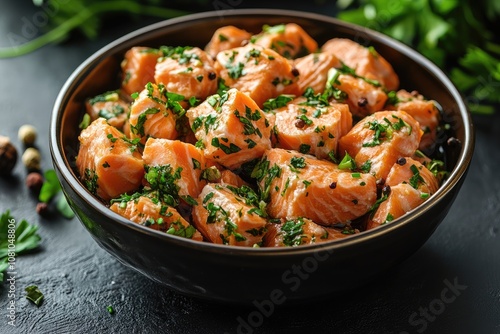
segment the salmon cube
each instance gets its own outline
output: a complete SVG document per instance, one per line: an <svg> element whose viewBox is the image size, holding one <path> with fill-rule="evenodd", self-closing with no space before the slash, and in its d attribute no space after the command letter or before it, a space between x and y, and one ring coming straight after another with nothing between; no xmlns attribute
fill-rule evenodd
<svg viewBox="0 0 500 334"><path fill-rule="evenodd" d="M416 189L429 195L435 193L439 187L439 182L436 176L422 163L409 157L400 158L392 167L388 174L385 184L391 187L401 183L407 183Z"/></svg>
<svg viewBox="0 0 500 334"><path fill-rule="evenodd" d="M155 230L169 234L199 241L203 240L201 233L180 215L176 209L162 203L156 199L152 199L147 196L144 195L136 197L130 196L125 196L111 204L110 209L133 222L143 225Z"/></svg>
<svg viewBox="0 0 500 334"><path fill-rule="evenodd" d="M385 179L392 167L400 157L411 157L418 148L422 133L419 123L412 117L404 111L380 111L366 117L360 121L344 136L339 141L339 154L345 154L346 151L354 160L357 166L366 166L365 170L373 174L379 179Z"/></svg>
<svg viewBox="0 0 500 334"><path fill-rule="evenodd" d="M395 219L400 217L412 210L424 202L434 193L439 189L439 181L432 171L420 162L409 157L405 158L400 158L392 167L387 177L381 199L379 199L379 204L371 215L367 225L367 229L371 229L390 222Z"/></svg>
<svg viewBox="0 0 500 334"><path fill-rule="evenodd" d="M245 162L261 157L265 150L271 148L270 133L270 126L264 114L249 96L235 89L231 89L221 96L217 95L212 96L198 106L191 108L187 111L187 117L198 141L197 145L203 148L205 158L212 160L229 169L233 169Z"/></svg>
<svg viewBox="0 0 500 334"><path fill-rule="evenodd" d="M206 183L202 176L203 172L207 167L203 152L192 144L182 142L178 140L161 139L149 138L145 145L143 153L143 161L146 166L156 166L169 165L175 171L180 168L179 177L175 184L179 187L178 194L182 199L188 196L196 199Z"/></svg>
<svg viewBox="0 0 500 334"><path fill-rule="evenodd" d="M160 53L158 49L138 46L132 48L127 51L121 64L122 72L122 88L126 94L130 95L137 92L140 92L148 82L154 82L155 69L157 61L160 56Z"/></svg>
<svg viewBox="0 0 500 334"><path fill-rule="evenodd" d="M167 91L181 95L186 99L194 98L203 100L208 96L214 94L217 90L217 75L214 69L214 64L212 58L205 52L199 48L195 47L163 47L159 50L163 53L156 65L154 77L156 83L165 85Z"/></svg>
<svg viewBox="0 0 500 334"><path fill-rule="evenodd" d="M130 103L125 100L119 90L114 91L109 91L89 99L85 103L87 113L90 115L91 122L100 117L105 118L109 124L121 130L123 129L128 117L130 107Z"/></svg>
<svg viewBox="0 0 500 334"><path fill-rule="evenodd" d="M266 232L266 224L267 222L259 208L249 203L247 199L241 196L237 188L225 185L208 183L203 189L198 199L198 205L194 206L192 211L194 225L208 241L219 244L253 247L261 245L264 236Z"/></svg>
<svg viewBox="0 0 500 334"><path fill-rule="evenodd" d="M293 67L291 62L273 50L254 44L248 44L246 46L235 48L218 53L216 59L215 68L221 78L227 86L234 88L249 95L255 101L259 107L262 107L264 102L281 94L288 94L299 95L300 91L297 82L299 73Z"/></svg>
<svg viewBox="0 0 500 334"><path fill-rule="evenodd" d="M426 100L422 95L417 92L413 92L411 93L405 90L399 90L396 95L392 105L388 106L388 110L403 110L409 114L418 121L423 131L423 135L420 142L419 149L425 151L431 151L434 149L438 125L439 125L440 117L439 111L436 106L436 102L432 100Z"/></svg>
<svg viewBox="0 0 500 334"><path fill-rule="evenodd" d="M179 136L176 128L177 116L173 110L174 106L169 101L169 96L163 84L156 85L149 82L132 104L129 119L131 138L140 138L143 143L146 141L147 137L163 138L168 139L175 139Z"/></svg>
<svg viewBox="0 0 500 334"><path fill-rule="evenodd" d="M267 228L268 231L264 238L264 247L294 247L302 245L313 244L345 238L349 234L344 234L340 231L332 228L324 227L315 223L310 219L299 217L299 218L287 220L280 223L268 223Z"/></svg>
<svg viewBox="0 0 500 334"><path fill-rule="evenodd" d="M322 93L325 89L328 77L328 73L331 68L336 68L341 66L340 62L335 55L328 53L321 52L319 53L312 53L300 58L297 58L294 62L294 67L298 70L299 76L297 83L301 94L303 94L309 86L315 93Z"/></svg>
<svg viewBox="0 0 500 334"><path fill-rule="evenodd" d="M276 148L267 151L259 164L255 169L253 175L257 180L262 195L262 199L268 202L267 213L273 218L288 219L306 217L318 224L326 226L332 226L338 223L344 223L364 215L375 202L377 197L376 180L371 174L363 173L354 173L342 170L334 163L324 160L319 160L312 156L282 149Z"/></svg>
<svg viewBox="0 0 500 334"><path fill-rule="evenodd" d="M258 45L271 49L288 59L291 59L303 56L317 51L318 47L317 42L300 26L294 23L289 23L272 26L265 25L261 33L252 37L251 42Z"/></svg>
<svg viewBox="0 0 500 334"><path fill-rule="evenodd" d="M398 89L399 83L399 79L392 66L372 47L365 47L349 39L338 38L334 38L327 41L321 48L322 52L330 53L333 54L345 64L351 68L355 69L357 75L372 80L376 80L388 90L394 90Z"/></svg>
<svg viewBox="0 0 500 334"><path fill-rule="evenodd" d="M311 154L320 159L327 159L336 154L337 150L338 139L352 128L352 118L349 108L346 104L333 104L325 106L308 105L306 99L302 97L296 99L285 106L275 110L275 119L272 133L277 147L294 150L306 154Z"/></svg>
<svg viewBox="0 0 500 334"><path fill-rule="evenodd" d="M106 119L102 118L98 118L80 133L79 138L80 146L76 162L76 166L81 179L88 190L102 199L107 201L115 197L138 189L141 184L144 173L144 168L142 159L136 145L132 144L119 130L107 123Z"/></svg>
<svg viewBox="0 0 500 334"><path fill-rule="evenodd" d="M378 111L382 110L387 100L387 95L381 87L373 84L362 79L346 74L339 74L333 84L333 87L346 94L345 98L341 98L338 102L343 102L348 104L351 112L356 118L361 118Z"/></svg>
<svg viewBox="0 0 500 334"><path fill-rule="evenodd" d="M219 52L242 46L249 42L252 35L245 30L229 25L217 29L214 33L211 39L205 48L205 52L207 52L214 60Z"/></svg>
<svg viewBox="0 0 500 334"><path fill-rule="evenodd" d="M405 183L401 183L391 187L390 189L390 193L387 198L381 198L382 201L372 217L368 221L366 229L370 230L376 227L389 223L393 220L402 216L424 202L424 200L421 196L421 192L410 185Z"/></svg>

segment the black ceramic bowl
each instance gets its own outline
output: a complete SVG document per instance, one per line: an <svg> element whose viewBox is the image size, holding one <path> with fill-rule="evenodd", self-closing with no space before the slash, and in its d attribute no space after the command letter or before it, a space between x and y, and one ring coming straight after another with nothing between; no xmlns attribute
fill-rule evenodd
<svg viewBox="0 0 500 334"><path fill-rule="evenodd" d="M153 280L184 294L216 301L236 303L250 303L255 300L268 300L277 304L285 301L294 302L324 298L352 289L372 280L374 276L395 265L413 253L426 241L446 215L462 184L472 157L474 137L470 116L460 95L450 81L436 66L413 50L381 34L325 16L282 10L235 10L223 12L212 12L192 15L166 21L146 27L119 39L98 51L75 70L62 89L55 104L51 121L50 142L53 161L65 194L73 210L97 243L120 261ZM338 241L295 248L242 248L197 242L165 234L131 222L108 209L81 184L74 169L74 162L78 147L79 124L84 111L83 105L85 98L119 87L118 75L119 65L126 50L134 46L187 45L204 47L217 27L232 24L257 34L264 25L294 22L300 25L321 44L332 37L347 37L367 46L372 45L392 64L400 77L401 87L417 91L441 104L445 119L462 145L449 146L446 157L450 175L439 190L422 205L405 216L385 226ZM440 138L442 146L446 147L446 138Z"/></svg>

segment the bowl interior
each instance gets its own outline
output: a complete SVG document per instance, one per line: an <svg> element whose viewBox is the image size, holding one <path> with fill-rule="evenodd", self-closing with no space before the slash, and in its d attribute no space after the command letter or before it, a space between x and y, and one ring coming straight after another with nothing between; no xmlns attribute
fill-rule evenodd
<svg viewBox="0 0 500 334"><path fill-rule="evenodd" d="M450 125L455 137L460 140L462 145L448 148L444 157L450 174L448 179L433 197L411 213L389 225L336 242L341 245L388 231L408 222L428 208L434 205L464 177L472 156L473 144L473 134L470 116L459 94L451 83L439 69L429 61L414 51L400 43L378 33L324 16L283 10L237 10L226 12L222 16L217 12L196 14L166 21L146 27L117 40L96 53L75 70L61 91L54 108L51 129L51 147L55 164L60 170L62 176L78 195L85 198L98 210L122 224L131 224L127 220L111 212L84 188L78 179L75 169L75 160L78 150L79 123L83 116L85 99L103 92L120 88L120 64L126 51L134 46L144 46L157 47L161 45L178 46L190 45L203 48L217 28L226 25L233 25L257 34L265 23L271 25L292 22L299 24L321 45L330 38L337 37L349 38L365 46L372 46L391 63L400 77L401 87L409 91L417 90L426 97L438 101L442 108L444 120ZM437 150L442 150L446 145L446 137L438 138ZM276 250L257 249L249 251L276 252ZM207 244L200 247L220 247L217 245ZM139 229L149 230L147 227L138 226ZM146 233L160 234L151 230ZM161 235L166 239L172 236Z"/></svg>

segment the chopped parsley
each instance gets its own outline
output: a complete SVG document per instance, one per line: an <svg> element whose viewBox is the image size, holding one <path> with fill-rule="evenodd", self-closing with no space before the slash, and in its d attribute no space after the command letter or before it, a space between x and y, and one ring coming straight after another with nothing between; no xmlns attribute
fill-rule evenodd
<svg viewBox="0 0 500 334"><path fill-rule="evenodd" d="M174 170L169 163L168 165L150 166L146 166L146 172L145 177L149 184L152 190L156 190L158 193L158 198L168 205L174 207L179 204L179 191L180 187L177 185L177 181L181 178L182 166Z"/></svg>
<svg viewBox="0 0 500 334"><path fill-rule="evenodd" d="M86 187L91 193L95 195L97 193L98 185L98 177L95 171L95 170L90 169L86 168L84 173L83 180L84 183Z"/></svg>
<svg viewBox="0 0 500 334"><path fill-rule="evenodd" d="M134 125L131 124L130 127L131 133L139 135L144 137L145 133L144 125L147 119L147 115L150 115L155 114L160 112L160 109L156 108L148 108L138 116L137 123Z"/></svg>
<svg viewBox="0 0 500 334"><path fill-rule="evenodd" d="M341 161L338 165L338 168L342 170L347 170L347 169L351 170L355 170L357 168L355 160L346 152L345 155Z"/></svg>
<svg viewBox="0 0 500 334"><path fill-rule="evenodd" d="M281 94L275 98L271 98L264 102L263 106L263 110L267 112L273 110L278 109L285 106L296 97L292 95Z"/></svg>
<svg viewBox="0 0 500 334"><path fill-rule="evenodd" d="M419 184L422 183L426 183L420 174L419 168L415 165L413 163L410 167L410 171L411 170L413 174L409 181L409 183L413 188L418 189Z"/></svg>
<svg viewBox="0 0 500 334"><path fill-rule="evenodd" d="M115 102L119 100L119 90L112 90L114 91L109 91L96 96L88 100L89 104L94 105L95 103L102 102Z"/></svg>
<svg viewBox="0 0 500 334"><path fill-rule="evenodd" d="M25 288L26 294L27 292L26 298L32 302L37 306L39 306L42 304L44 297L43 293L40 290L36 285L31 285Z"/></svg>
<svg viewBox="0 0 500 334"><path fill-rule="evenodd" d="M303 226L305 222L303 218L298 218L295 220L289 220L284 223L281 227L281 233L283 237L283 244L287 246L297 246L301 245L303 241L302 239L306 237L303 230Z"/></svg>
<svg viewBox="0 0 500 334"><path fill-rule="evenodd" d="M299 152L304 154L308 154L310 152L311 146L307 144L301 144L299 147Z"/></svg>
<svg viewBox="0 0 500 334"><path fill-rule="evenodd" d="M185 238L192 239L192 238L196 231L196 229L191 225L190 224L186 226L182 224L182 223L179 218L177 221L171 223L169 227L166 231L167 234L178 236Z"/></svg>
<svg viewBox="0 0 500 334"><path fill-rule="evenodd" d="M235 79L237 79L244 75L244 64L240 62L238 62L238 63L234 65L232 64L226 64L226 69L228 70L228 74L230 78Z"/></svg>
<svg viewBox="0 0 500 334"><path fill-rule="evenodd" d="M227 138L220 138L214 137L211 142L211 145L217 148L219 148L227 155L239 152L242 149L233 143L229 143L229 146L223 144L221 141L227 141Z"/></svg>

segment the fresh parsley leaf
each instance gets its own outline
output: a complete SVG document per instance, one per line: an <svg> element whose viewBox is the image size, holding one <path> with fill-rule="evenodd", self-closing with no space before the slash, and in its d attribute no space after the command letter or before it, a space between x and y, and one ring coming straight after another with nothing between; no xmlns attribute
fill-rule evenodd
<svg viewBox="0 0 500 334"><path fill-rule="evenodd" d="M44 172L44 182L41 189L39 196L39 200L42 202L47 203L61 190L61 186L58 179L55 170L48 170Z"/></svg>

